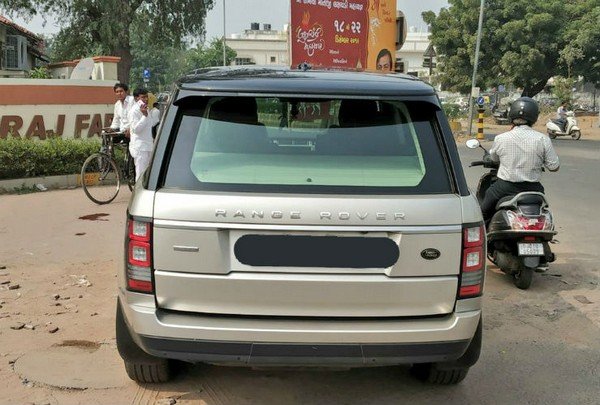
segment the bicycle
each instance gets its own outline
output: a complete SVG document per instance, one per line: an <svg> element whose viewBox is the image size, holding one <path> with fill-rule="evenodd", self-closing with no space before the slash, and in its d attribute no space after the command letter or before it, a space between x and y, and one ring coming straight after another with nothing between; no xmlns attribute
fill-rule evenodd
<svg viewBox="0 0 600 405"><path fill-rule="evenodd" d="M109 128L103 128L101 133L102 137L102 145L100 151L89 156L83 164L81 171L81 183L86 196L91 200L97 204L107 204L114 200L119 193L120 187L122 181L126 182L131 191L135 183L135 167L133 159L129 152L127 139L124 132L114 132ZM117 163L118 159L115 152L115 147L124 150L124 156L121 168Z"/></svg>

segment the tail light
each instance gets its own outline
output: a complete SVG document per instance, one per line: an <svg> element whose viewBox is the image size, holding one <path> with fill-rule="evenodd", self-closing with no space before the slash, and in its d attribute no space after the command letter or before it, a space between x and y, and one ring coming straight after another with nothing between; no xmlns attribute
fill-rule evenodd
<svg viewBox="0 0 600 405"><path fill-rule="evenodd" d="M459 287L458 298L470 298L482 295L484 278L485 262L486 258L485 253L485 230L483 224L476 224L463 227L462 259L460 283Z"/></svg>
<svg viewBox="0 0 600 405"><path fill-rule="evenodd" d="M127 267L126 271L127 289L134 292L153 293L152 272L152 248L151 223L132 219L128 219L127 226L128 230L127 235Z"/></svg>
<svg viewBox="0 0 600 405"><path fill-rule="evenodd" d="M552 219L551 215L548 211L542 215L536 216L526 216L520 213L512 211L506 211L507 218L510 225L513 230L542 231L548 230L552 230Z"/></svg>

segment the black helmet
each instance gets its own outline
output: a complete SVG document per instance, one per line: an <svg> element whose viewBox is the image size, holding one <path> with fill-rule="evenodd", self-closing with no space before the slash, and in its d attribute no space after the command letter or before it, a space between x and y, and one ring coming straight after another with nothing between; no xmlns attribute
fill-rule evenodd
<svg viewBox="0 0 600 405"><path fill-rule="evenodd" d="M527 122L527 124L531 126L537 121L539 114L539 108L537 102L531 98L527 97L521 97L514 101L511 105L509 111L508 116L511 122L515 120L520 118Z"/></svg>

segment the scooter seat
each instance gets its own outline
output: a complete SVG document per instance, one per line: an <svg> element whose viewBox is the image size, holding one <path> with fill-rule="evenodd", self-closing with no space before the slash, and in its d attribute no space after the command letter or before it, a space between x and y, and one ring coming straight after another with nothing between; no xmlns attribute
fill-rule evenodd
<svg viewBox="0 0 600 405"><path fill-rule="evenodd" d="M504 203L505 203L512 200L514 196L507 196L502 198L498 201L498 202L496 206L496 210L498 210L505 206Z"/></svg>
<svg viewBox="0 0 600 405"><path fill-rule="evenodd" d="M524 192L518 194L514 196L510 196L504 197L500 199L496 206L496 210L504 209L521 207L522 210L530 211L534 210L539 212L541 207L547 207L548 205L544 195L538 192Z"/></svg>

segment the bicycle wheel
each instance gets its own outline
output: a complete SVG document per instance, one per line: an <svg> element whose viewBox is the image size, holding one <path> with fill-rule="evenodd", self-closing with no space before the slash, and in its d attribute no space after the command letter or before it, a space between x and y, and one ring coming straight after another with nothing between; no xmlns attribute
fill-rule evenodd
<svg viewBox="0 0 600 405"><path fill-rule="evenodd" d="M114 200L119 191L120 183L120 177L118 168L114 160L108 155L101 153L96 153L89 156L83 164L81 172L81 181L83 189L88 198L98 204L107 204Z"/></svg>
<svg viewBox="0 0 600 405"><path fill-rule="evenodd" d="M135 165L133 157L128 153L127 155L127 159L125 165L124 170L126 173L125 178L127 179L127 183L130 191L132 191L135 185L136 181Z"/></svg>

